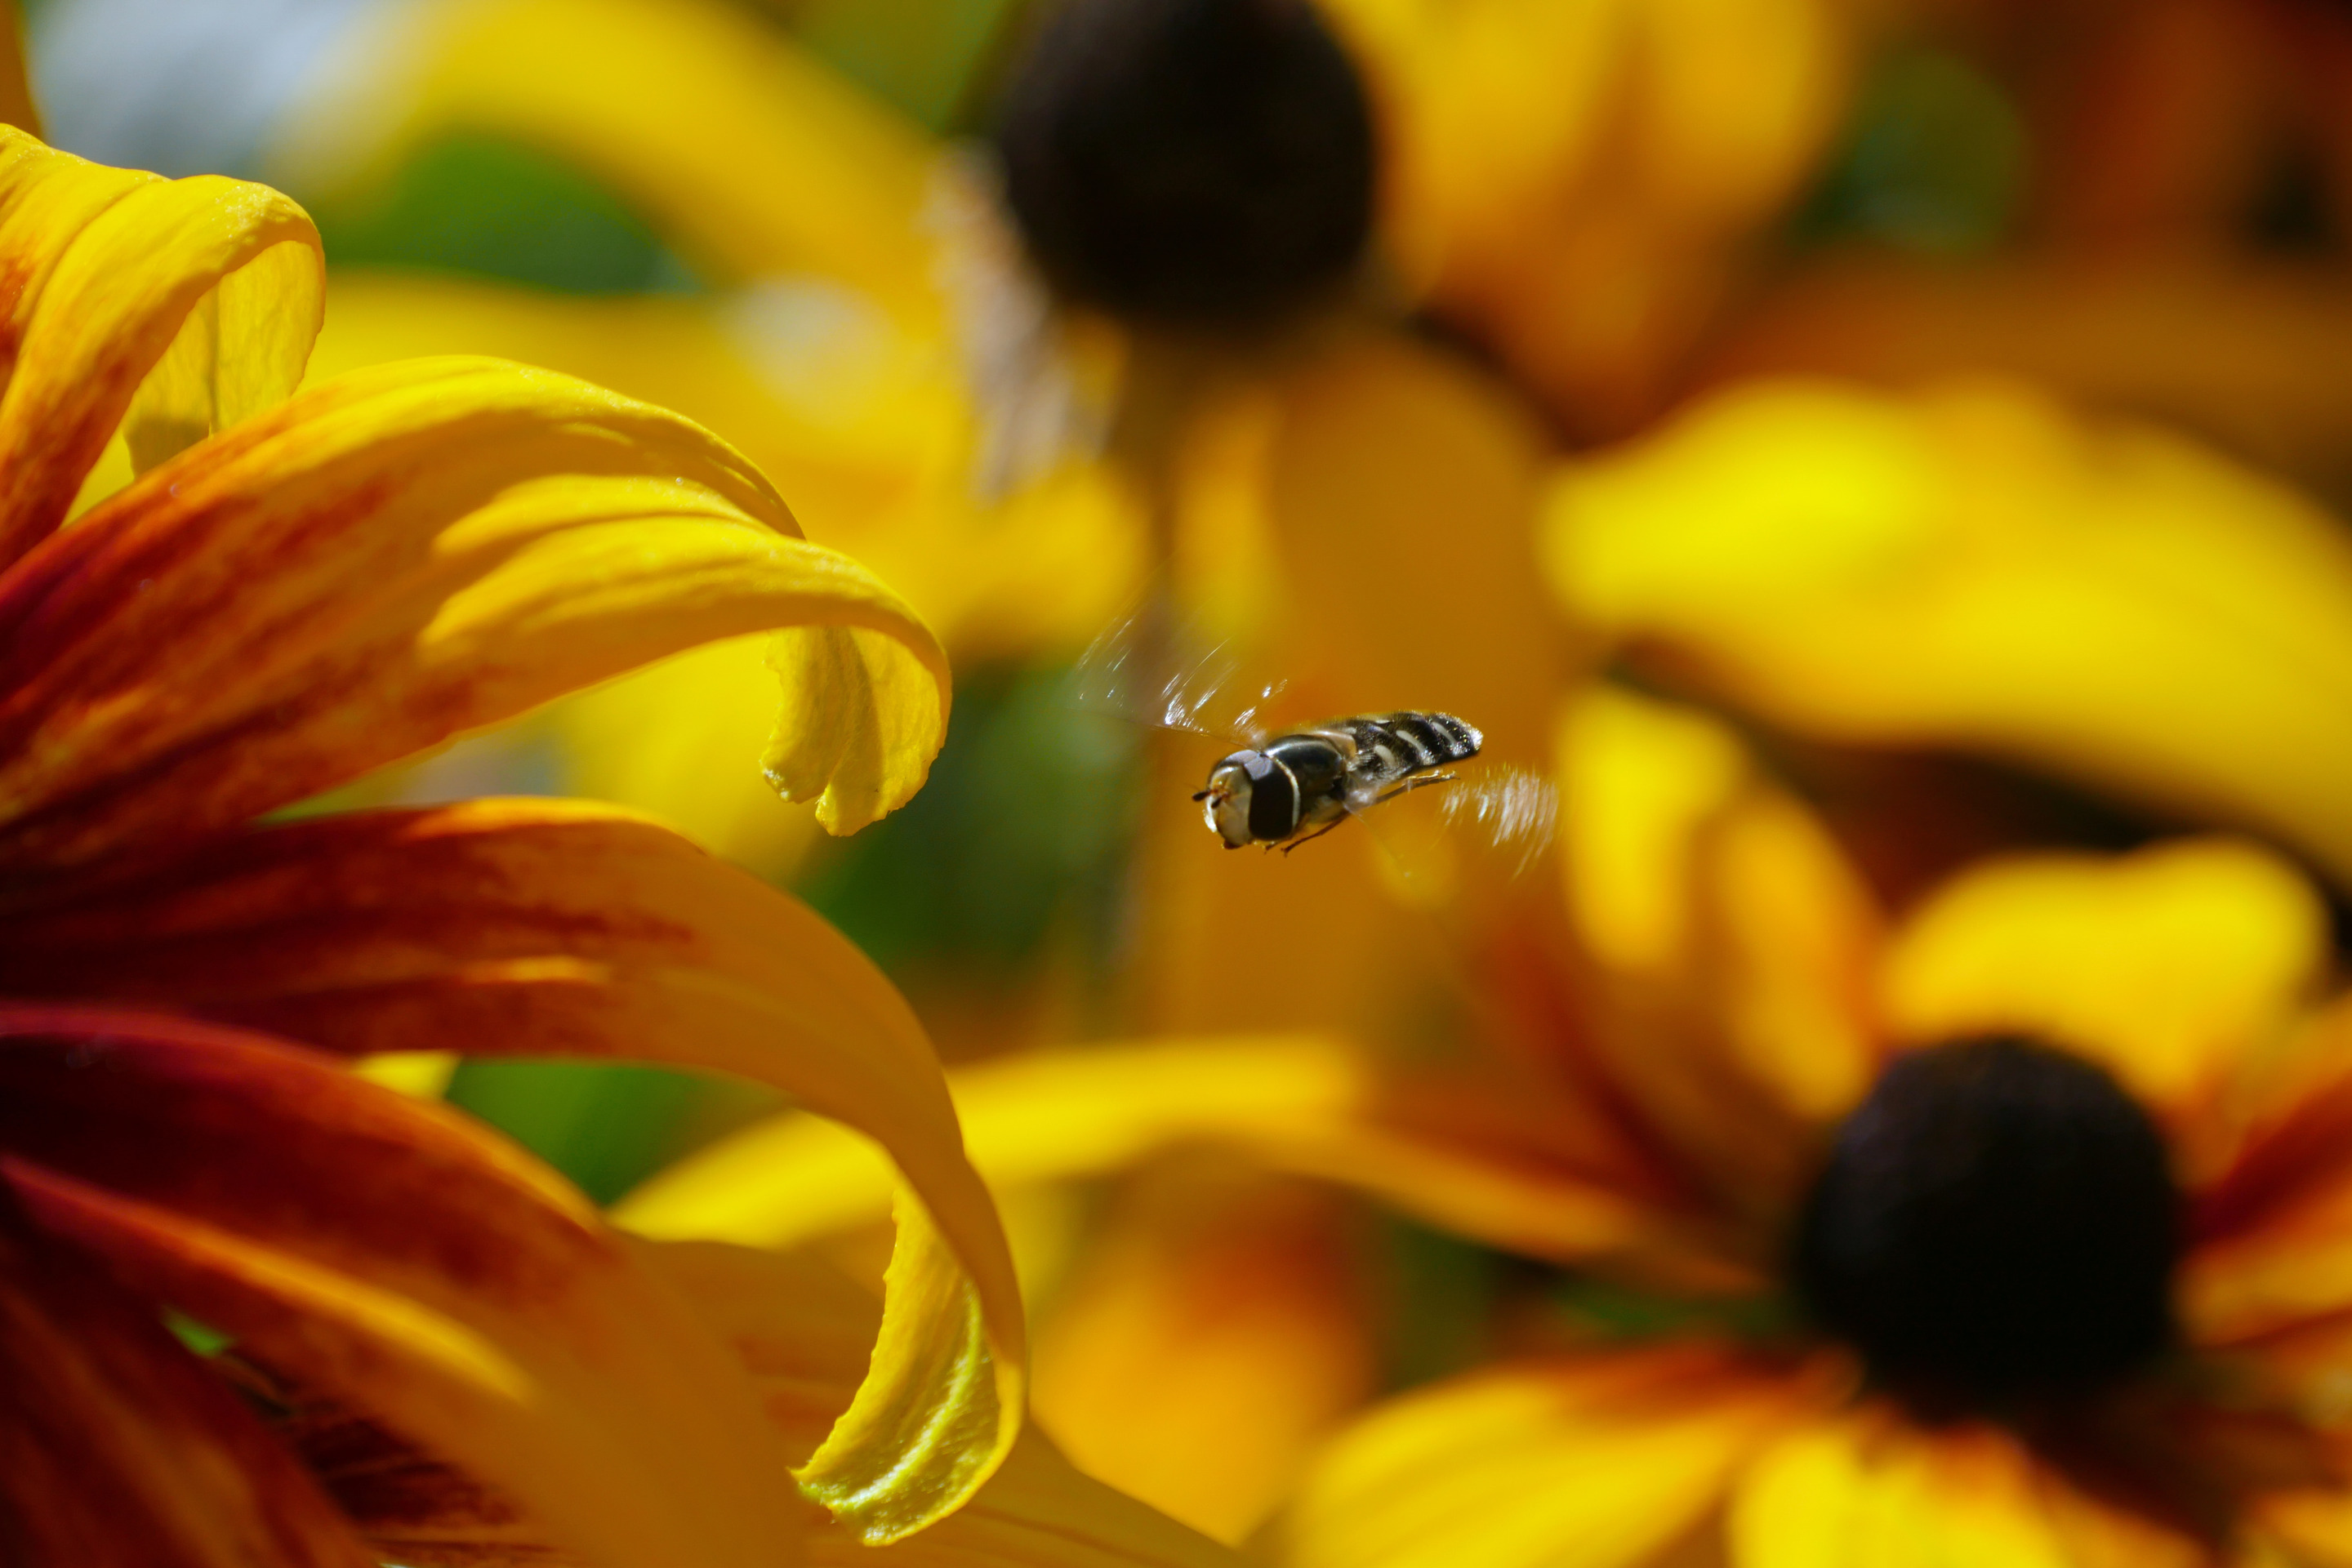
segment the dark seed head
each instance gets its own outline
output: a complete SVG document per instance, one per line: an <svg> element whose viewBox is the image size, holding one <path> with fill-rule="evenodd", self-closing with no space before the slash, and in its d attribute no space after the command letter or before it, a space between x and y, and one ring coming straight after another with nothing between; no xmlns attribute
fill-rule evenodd
<svg viewBox="0 0 2352 1568"><path fill-rule="evenodd" d="M1009 206L1040 269L1064 295L1135 321L1178 327L1244 327L1264 323L1333 290L1363 254L1373 221L1374 140L1367 101L1352 64L1306 0L1065 0L1013 71L997 130Z"/></svg>
<svg viewBox="0 0 2352 1568"><path fill-rule="evenodd" d="M2178 1202L2161 1138L2141 1108L2091 1062L2018 1039L1965 1041L1899 1059L1840 1130L1830 1160L1801 1214L1793 1255L1794 1285L1821 1326L1858 1349L1874 1378L1929 1415L2002 1412L2023 1404L2095 1392L2150 1362L2170 1340L2169 1280L2177 1246Z"/></svg>

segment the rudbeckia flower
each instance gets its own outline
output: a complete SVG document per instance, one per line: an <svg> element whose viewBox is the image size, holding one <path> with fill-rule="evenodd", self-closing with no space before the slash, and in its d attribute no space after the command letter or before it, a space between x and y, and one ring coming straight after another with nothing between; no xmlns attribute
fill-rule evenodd
<svg viewBox="0 0 2352 1568"><path fill-rule="evenodd" d="M318 236L300 209L271 189L209 177L175 182L88 163L0 130L0 252L9 288L0 416L0 726L9 738L0 773L0 1310L5 1538L32 1561L363 1563L372 1555L310 1470L159 1318L186 1312L300 1408L324 1402L398 1436L543 1548L592 1563L773 1563L813 1535L880 1543L918 1531L973 1497L1013 1447L1024 1402L1022 1309L991 1202L965 1159L938 1063L907 1005L856 949L797 903L632 816L560 801L485 801L431 810L272 817L351 777L698 640L768 629L782 700L767 775L840 832L872 821L919 788L947 718L945 658L929 630L856 561L804 542L764 477L683 418L554 374L496 361L431 359L296 386L323 300ZM473 1054L634 1058L746 1076L864 1131L904 1170L907 1199L880 1323L780 1436L732 1328L666 1259L624 1242L554 1174L453 1111L404 1099L346 1069L349 1058L452 1047ZM1034 1455L1020 1473L1103 1517L1167 1531ZM463 1534L399 1545L409 1562L477 1560Z"/></svg>
<svg viewBox="0 0 2352 1568"><path fill-rule="evenodd" d="M1323 1450L1270 1538L1297 1563L1831 1563L2336 1561L2352 1498L2342 1422L2342 1121L2352 1079L2342 997L2326 997L2327 919L2313 888L2276 856L2233 839L2179 839L2119 857L2042 854L1980 862L1896 920L1882 910L1825 829L1721 724L1698 711L1597 686L1569 706L1560 733L1570 943L1517 981L1516 1049L1472 1068L1377 1067L1357 1051L1309 1037L1162 1043L965 1068L958 1094L975 1159L1001 1189L1127 1165L1151 1151L1202 1142L1374 1193L1424 1220L1630 1291L1646 1329L1538 1332L1525 1350L1374 1408ZM845 1142L804 1119L753 1131L640 1193L623 1212L647 1231L770 1240L829 1227L761 1194L781 1173L866 1170ZM843 1209L872 1214L887 1189L871 1173L833 1188Z"/></svg>

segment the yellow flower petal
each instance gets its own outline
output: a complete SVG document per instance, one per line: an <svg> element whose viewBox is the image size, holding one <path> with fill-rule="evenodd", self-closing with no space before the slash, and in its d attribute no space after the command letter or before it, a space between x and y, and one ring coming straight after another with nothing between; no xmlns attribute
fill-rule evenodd
<svg viewBox="0 0 2352 1568"><path fill-rule="evenodd" d="M1476 1563L1486 1568L1633 1568L1694 1530L1717 1508L1738 1466L1803 1405L1801 1386L1711 1345L1682 1344L1515 1364L1408 1395L1375 1411L1328 1447L1280 1528L1289 1561L1302 1568L1416 1568Z"/></svg>
<svg viewBox="0 0 2352 1568"><path fill-rule="evenodd" d="M715 0L441 0L386 13L372 47L353 49L352 79L320 85L311 112L292 114L277 131L273 161L288 184L305 190L332 190L382 173L415 145L454 131L494 133L558 153L633 203L689 259L736 281L779 273L816 273L856 285L912 322L936 319L937 302L921 224L935 155L919 132L800 50L782 30Z"/></svg>
<svg viewBox="0 0 2352 1568"><path fill-rule="evenodd" d="M1618 1083L1697 1169L1713 1172L1720 1196L1746 1212L1783 1213L1817 1158L1818 1131L1859 1100L1877 1065L1876 1021L1869 990L1881 933L1873 899L1821 825L1795 799L1769 784L1731 729L1704 713L1595 682L1565 705L1559 726L1562 868L1576 932L1591 953L1595 1043Z"/></svg>
<svg viewBox="0 0 2352 1568"><path fill-rule="evenodd" d="M1571 610L1613 638L1652 648L1773 721L1833 739L1878 744L1971 746L2153 803L2280 833L2352 876L2352 549L2337 522L2267 480L2176 437L2126 424L2089 426L2021 390L1967 385L1906 399L1814 383L1753 384L1715 397L1655 437L1563 472L1546 524L1550 579Z"/></svg>
<svg viewBox="0 0 2352 1568"><path fill-rule="evenodd" d="M2053 247L1973 258L1966 268L1937 259L1841 254L1799 269L1747 310L1709 360L1709 378L1796 374L1843 376L1895 387L1965 373L2012 374L2053 388L2084 404L2155 413L2332 494L2345 474L2347 390L2342 367L2352 355L2352 313L2331 268L2234 249L2135 255L2123 266L2114 255Z"/></svg>
<svg viewBox="0 0 2352 1568"><path fill-rule="evenodd" d="M1727 1525L1734 1568L2081 1568L2049 1493L2055 1483L2015 1439L1991 1427L1962 1426L1932 1432L1911 1427L1875 1407L1857 1415L1815 1426L1786 1436L1758 1462L1738 1489Z"/></svg>
<svg viewBox="0 0 2352 1568"><path fill-rule="evenodd" d="M1607 205L1626 186L1659 213L1725 225L1752 219L1786 195L1835 121L1848 44L1843 6L1818 0L1639 0L1578 5L1526 0L1324 0L1370 76L1393 149L1388 213L1392 239L1415 274L1458 282L1494 265L1494 252L1528 247L1530 228L1549 237L1561 218Z"/></svg>
<svg viewBox="0 0 2352 1568"><path fill-rule="evenodd" d="M1349 1246L1352 1206L1332 1192L1262 1177L1191 1179L1181 1168L1129 1184L1108 1224L1097 1228L1038 1331L1034 1394L1035 1416L1086 1471L1219 1540L1239 1544L1276 1509L1327 1433L1374 1392L1376 1351L1367 1307L1370 1261Z"/></svg>
<svg viewBox="0 0 2352 1568"><path fill-rule="evenodd" d="M2324 973L2330 942L2326 913L2315 890L2288 865L2265 850L2227 840L2188 840L2110 859L2047 855L1998 861L1963 874L1916 912L1888 952L1882 984L1889 1027L1913 1043L2011 1031L2043 1037L2101 1060L2131 1090L2178 1123L2204 1109L2233 1073L2274 1053Z"/></svg>
<svg viewBox="0 0 2352 1568"><path fill-rule="evenodd" d="M966 1145L974 1163L997 1190L1119 1171L1166 1149L1204 1143L1235 1147L1269 1167L1352 1184L1432 1222L1538 1258L1615 1258L1720 1289L1748 1278L1638 1203L1612 1193L1518 1129L1486 1123L1453 1131L1383 1115L1382 1086L1365 1062L1333 1041L1276 1036L1038 1052L960 1070L952 1079ZM814 1119L789 1115L755 1125L672 1166L614 1206L615 1220L643 1235L781 1247L877 1219L888 1211L888 1173L861 1141ZM1408 1089L1399 1105L1428 1111Z"/></svg>
<svg viewBox="0 0 2352 1568"><path fill-rule="evenodd" d="M865 1391L807 1477L826 1501L881 1540L918 1527L961 1501L1013 1443L1024 1404L1024 1354L1019 1291L989 1197L964 1158L937 1058L904 999L855 946L799 902L653 826L583 803L535 800L317 817L226 839L152 874L19 915L0 992L113 996L239 1021L353 1056L457 1040L474 1054L618 1058L733 1073L770 1085L877 1141L930 1208L903 1208L885 1328ZM886 1214L893 1173L877 1176Z"/></svg>
<svg viewBox="0 0 2352 1568"><path fill-rule="evenodd" d="M819 733L778 732L780 783L814 798L825 826L848 832L919 788L946 721L947 666L929 631L856 563L792 536L790 516L764 481L729 449L687 421L561 376L495 362L440 359L352 374L184 454L46 543L0 583L0 621L12 630L0 706L0 863L77 862L127 845L212 831L684 646L766 627L792 627L779 657L786 714L832 725Z"/></svg>
<svg viewBox="0 0 2352 1568"><path fill-rule="evenodd" d="M0 1065L7 1079L6 1178L38 1225L105 1258L119 1279L231 1335L252 1354L368 1411L509 1494L583 1560L606 1565L697 1563L769 1568L793 1552L801 1529L796 1504L775 1485L774 1443L728 1352L551 1172L455 1114L366 1085L323 1057L208 1026L129 1014L18 1008L6 1019Z"/></svg>
<svg viewBox="0 0 2352 1568"><path fill-rule="evenodd" d="M0 561L15 559L61 522L119 426L140 468L283 399L299 379L320 319L324 287L319 237L305 213L287 197L264 187L210 176L177 181L102 167L49 150L22 132L0 128L0 263L16 280L5 306L6 393L0 400L0 465L11 477L0 504Z"/></svg>

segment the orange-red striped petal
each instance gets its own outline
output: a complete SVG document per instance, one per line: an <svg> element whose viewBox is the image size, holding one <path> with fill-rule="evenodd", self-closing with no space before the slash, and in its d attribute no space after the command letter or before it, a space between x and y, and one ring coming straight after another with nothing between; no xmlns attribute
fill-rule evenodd
<svg viewBox="0 0 2352 1568"><path fill-rule="evenodd" d="M493 361L436 360L363 371L319 386L153 470L0 577L0 867L57 866L219 829L570 689L701 641L774 627L783 715L767 766L778 787L845 832L886 813L919 788L946 722L945 659L929 631L856 563L799 539L781 499L732 449L684 419L552 374Z"/></svg>
<svg viewBox="0 0 2352 1568"><path fill-rule="evenodd" d="M771 1565L794 1547L798 1518L761 1458L772 1441L725 1350L551 1173L452 1113L368 1085L320 1057L259 1037L150 1015L16 1007L0 1014L0 1171L42 1226L105 1258L119 1279L204 1321L483 1477L516 1498L550 1533L593 1563Z"/></svg>
<svg viewBox="0 0 2352 1568"><path fill-rule="evenodd" d="M149 1305L127 1297L82 1261L30 1230L12 1202L0 1197L0 1522L10 1562L112 1568L365 1568L373 1560L331 1503L250 1410L167 1332Z"/></svg>
<svg viewBox="0 0 2352 1568"><path fill-rule="evenodd" d="M968 1494L1011 1444L1023 1405L1024 1352L1018 1288L989 1196L966 1162L946 1086L923 1029L897 991L851 943L797 900L710 857L671 832L605 807L536 799L323 817L242 835L150 876L0 921L22 940L0 960L0 993L112 997L201 1012L350 1054L451 1046L474 1054L614 1057L730 1072L772 1085L872 1139L896 1162L929 1212L906 1211L891 1313L866 1397L803 1480L884 1536L916 1527Z"/></svg>

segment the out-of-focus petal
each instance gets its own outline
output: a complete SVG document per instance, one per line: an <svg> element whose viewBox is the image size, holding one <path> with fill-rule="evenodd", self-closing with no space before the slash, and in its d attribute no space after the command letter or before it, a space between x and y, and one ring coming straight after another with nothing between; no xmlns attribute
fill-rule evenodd
<svg viewBox="0 0 2352 1568"><path fill-rule="evenodd" d="M1696 227L1729 227L1753 220L1786 195L1837 119L1853 7L1820 0L1636 0L1568 7L1538 0L1325 0L1365 65L1389 134L1389 237L1413 276L1474 288L1514 250L1567 231L1569 218L1633 205Z"/></svg>
<svg viewBox="0 0 2352 1568"><path fill-rule="evenodd" d="M1835 0L1610 0L1580 5L1519 0L1326 0L1364 63L1384 128L1385 233L1411 283L1493 346L1578 434L1613 436L1646 418L1673 390L1679 367L1721 305L1754 231L1794 196L1838 123L1864 7Z"/></svg>
<svg viewBox="0 0 2352 1568"><path fill-rule="evenodd" d="M1163 1150L1199 1143L1235 1148L1269 1167L1356 1185L1433 1223L1538 1258L1612 1261L1697 1286L1729 1289L1754 1282L1716 1238L1684 1231L1674 1219L1576 1172L1528 1132L1495 1116L1450 1130L1442 1117L1452 1109L1398 1087L1392 1107L1381 1079L1360 1056L1326 1038L1223 1038L1036 1052L960 1070L952 1079L968 1152L996 1189L1113 1173ZM881 1218L891 1198L887 1171L861 1141L814 1119L790 1114L752 1127L673 1165L614 1207L616 1221L646 1236L783 1246Z"/></svg>
<svg viewBox="0 0 2352 1568"><path fill-rule="evenodd" d="M2333 494L2347 476L2346 365L2352 363L2352 308L2332 268L2209 255L2202 246L2181 255L2046 256L1951 265L1846 257L1801 271L1743 313L1707 364L1708 380L1794 374L1849 376L1895 388L1968 372L2022 376L2087 402L2158 415L2200 432L2265 466L2282 468ZM2226 7L2178 7L2213 16Z"/></svg>
<svg viewBox="0 0 2352 1568"><path fill-rule="evenodd" d="M916 320L937 308L921 222L935 156L918 131L802 51L782 29L717 0L430 0L385 9L374 36L348 44L349 71L316 84L310 105L278 126L272 162L296 189L337 188L386 171L405 151L449 132L490 132L546 149L572 161L636 206L689 258L737 279L809 271L856 283Z"/></svg>
<svg viewBox="0 0 2352 1568"><path fill-rule="evenodd" d="M1317 1443L1374 1391L1376 1352L1367 1314L1368 1265L1348 1244L1349 1207L1338 1194L1291 1182L1169 1171L1130 1185L1108 1225L1099 1228L1038 1331L1034 1398L1036 1418L1087 1472L1223 1542L1243 1542L1289 1491Z"/></svg>
<svg viewBox="0 0 2352 1568"><path fill-rule="evenodd" d="M1655 437L1564 471L1545 523L1550 580L1575 615L1778 722L1821 737L1874 744L1975 747L2160 805L2279 832L2352 876L2352 550L2340 525L2293 493L2179 438L2128 424L2090 426L2022 390L1970 384L1906 398L1814 384L1774 382L1719 394Z"/></svg>
<svg viewBox="0 0 2352 1568"><path fill-rule="evenodd" d="M1706 714L1595 682L1570 699L1559 726L1563 878L1576 932L1593 961L1587 980L1601 1021L1594 1038L1612 1078L1696 1168L1712 1173L1724 1201L1760 1214L1785 1213L1815 1160L1819 1131L1859 1100L1877 1062L1871 987L1881 923L1869 894L1820 823L1794 798L1769 783L1731 729Z"/></svg>
<svg viewBox="0 0 2352 1568"><path fill-rule="evenodd" d="M766 481L708 433L677 416L554 374L493 361L431 360L355 374L316 387L158 469L42 546L0 582L0 625L9 633L0 702L0 865L80 862L113 849L224 828L449 737L688 645L780 626L774 660L785 688L771 775L836 832L868 823L918 789L944 730L948 675L929 632L857 563L793 537L790 515Z"/></svg>
<svg viewBox="0 0 2352 1568"><path fill-rule="evenodd" d="M2118 1505L2103 1502L2049 1469L2011 1435L1984 1425L1920 1429L1884 1408L1867 1407L1854 1415L1802 1427L1779 1440L1739 1483L1727 1526L1734 1568L1885 1568L1888 1563L1941 1568L2124 1568L2136 1563L2166 1568L2200 1568L2210 1561L2197 1542Z"/></svg>
<svg viewBox="0 0 2352 1568"><path fill-rule="evenodd" d="M2185 1332L2193 1344L2225 1344L2333 1322L2338 1329L2326 1346L2326 1382L2341 1387L2333 1371L2344 1363L2339 1331L2352 1310L2352 1076L2345 1070L2345 1045L2352 1017L2341 1005L2315 1023L2312 1053L2326 1068L2308 1079L2291 1079L2275 1103L2257 1106L2232 1160L2198 1192L2189 1216L2189 1240L2174 1290Z"/></svg>
<svg viewBox="0 0 2352 1568"><path fill-rule="evenodd" d="M1695 1531L1715 1512L1743 1462L1810 1403L1807 1380L1752 1363L1717 1345L1688 1342L1655 1348L1614 1350L1571 1360L1514 1364L1408 1395L1375 1411L1327 1448L1280 1527L1286 1561L1305 1568L1402 1568L1474 1562L1504 1568L1631 1568Z"/></svg>
<svg viewBox="0 0 2352 1568"><path fill-rule="evenodd" d="M176 181L96 165L50 150L20 130L0 129L0 266L10 279L0 337L7 386L0 400L0 466L11 478L0 505L0 561L15 560L61 523L119 426L137 468L148 468L209 434L285 398L299 379L322 310L323 276L319 237L308 216L292 201L266 187L209 176Z"/></svg>
<svg viewBox="0 0 2352 1568"><path fill-rule="evenodd" d="M149 1015L17 1007L0 1021L0 1168L38 1224L100 1257L142 1295L172 1303L512 1494L555 1536L591 1562L774 1564L795 1546L797 1506L774 1485L774 1444L725 1350L551 1173L447 1111L366 1085L328 1059L257 1037Z"/></svg>
<svg viewBox="0 0 2352 1568"><path fill-rule="evenodd" d="M2326 913L2315 889L2273 853L2231 840L2172 842L2115 858L2048 855L2000 860L1962 874L1917 910L1886 956L1882 985L1888 1025L1897 1038L1916 1044L2010 1031L2048 1039L2092 1057L2188 1137L2193 1153L2220 1092L2247 1062L2274 1056L2324 972L2330 941Z"/></svg>
<svg viewBox="0 0 2352 1568"><path fill-rule="evenodd" d="M906 1002L862 953L805 906L653 825L578 802L516 801L320 817L232 838L148 878L21 917L27 942L3 984L16 994L97 994L191 1009L355 1055L461 1040L470 1054L615 1057L730 1072L774 1086L874 1138L898 1165L929 1210L904 1212L885 1341L854 1420L820 1456L813 1486L877 1534L912 1529L974 1487L1018 1431L1024 1373L1019 1292L988 1195L966 1162L938 1060ZM845 1468L863 1477L855 1486L827 1479Z"/></svg>
<svg viewBox="0 0 2352 1568"><path fill-rule="evenodd" d="M373 1561L314 1482L241 1403L161 1326L147 1304L128 1299L79 1260L28 1231L10 1200L0 1199L0 1509L12 1557L26 1563L69 1563L143 1568L362 1568Z"/></svg>
<svg viewBox="0 0 2352 1568"><path fill-rule="evenodd" d="M38 137L42 132L41 119L31 91L26 68L20 9L14 0L9 0L0 10L0 123L14 126Z"/></svg>

